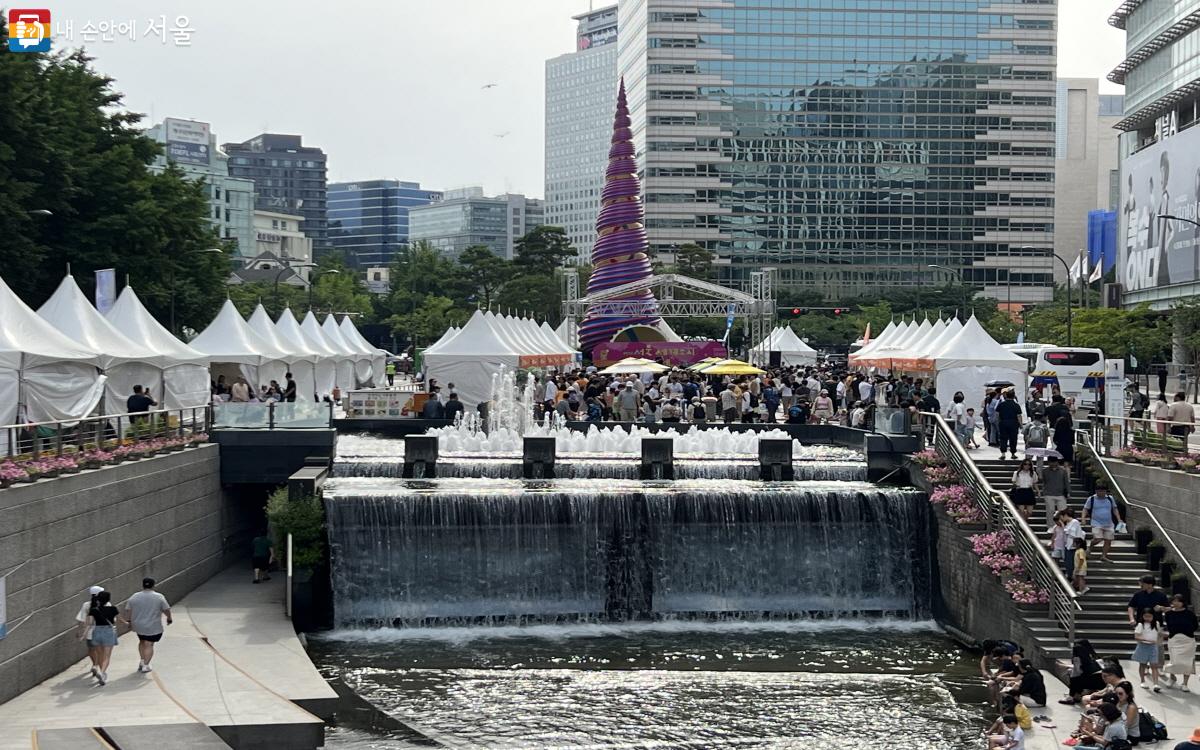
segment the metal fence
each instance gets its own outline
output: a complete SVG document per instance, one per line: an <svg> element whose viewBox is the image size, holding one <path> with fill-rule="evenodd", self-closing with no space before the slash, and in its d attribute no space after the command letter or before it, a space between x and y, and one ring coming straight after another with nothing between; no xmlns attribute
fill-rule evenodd
<svg viewBox="0 0 1200 750"><path fill-rule="evenodd" d="M123 445L170 437L190 435L207 432L212 425L212 414L208 405L198 407L103 415L79 419L38 422L0 426L0 455L10 459L28 458L35 460L49 456L61 457L68 454L98 449L103 450Z"/></svg>
<svg viewBox="0 0 1200 750"><path fill-rule="evenodd" d="M295 402L273 402L224 402L213 406L213 425L215 429L300 429L329 428L332 424L334 405L330 402L299 401Z"/></svg>
<svg viewBox="0 0 1200 750"><path fill-rule="evenodd" d="M1189 453L1188 438L1195 425L1191 423L1108 415L1091 415L1086 433L1094 450L1102 456L1111 456L1117 450L1138 449L1180 454Z"/></svg>
<svg viewBox="0 0 1200 750"><path fill-rule="evenodd" d="M1047 612L1049 618L1058 623L1066 635L1069 644L1074 642L1076 631L1076 615L1081 609L1077 593L1059 566L1005 493L993 488L968 455L953 431L939 414L921 413L927 425L932 424L934 433L934 449L959 475L984 516L989 531L1003 530L1009 532L1014 540L1015 551L1031 580L1048 595Z"/></svg>

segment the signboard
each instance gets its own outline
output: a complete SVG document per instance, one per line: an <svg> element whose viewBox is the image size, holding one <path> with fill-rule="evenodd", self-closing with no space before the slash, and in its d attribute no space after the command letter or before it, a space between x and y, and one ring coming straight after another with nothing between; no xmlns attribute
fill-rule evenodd
<svg viewBox="0 0 1200 750"><path fill-rule="evenodd" d="M607 342L599 344L592 350L592 361L597 366L603 368L629 357L635 357L653 360L662 359L663 363L671 366L684 367L710 357L727 358L727 350L720 342L710 341L698 342Z"/></svg>
<svg viewBox="0 0 1200 750"><path fill-rule="evenodd" d="M617 26L612 26L587 33L579 35L577 39L577 51L580 51L596 47L614 43L617 41Z"/></svg>
<svg viewBox="0 0 1200 750"><path fill-rule="evenodd" d="M348 394L347 417L356 418L387 419L412 418L416 417L420 406L424 404L425 399L421 398L418 405L415 393L392 390L354 390Z"/></svg>
<svg viewBox="0 0 1200 750"><path fill-rule="evenodd" d="M110 268L106 269L100 269L95 272L95 307L102 315L106 315L115 303L116 297L116 290L115 269Z"/></svg>
<svg viewBox="0 0 1200 750"><path fill-rule="evenodd" d="M205 165L209 163L209 123L167 118L164 123L165 127L166 157L175 162Z"/></svg>
<svg viewBox="0 0 1200 750"><path fill-rule="evenodd" d="M1118 237L1118 280L1128 292L1200 280L1197 260L1200 256L1200 228L1184 221L1159 220L1158 215L1167 214L1193 221L1198 221L1200 194L1200 127L1193 127L1161 141L1126 159L1122 166Z"/></svg>
<svg viewBox="0 0 1200 750"><path fill-rule="evenodd" d="M1107 358L1105 362L1104 386L1105 392L1103 414L1117 416L1125 416L1125 375L1124 360L1117 358ZM1113 438L1119 440L1119 431L1123 422L1122 420L1110 420L1108 429L1114 433ZM1122 445L1119 441L1110 444L1115 445Z"/></svg>

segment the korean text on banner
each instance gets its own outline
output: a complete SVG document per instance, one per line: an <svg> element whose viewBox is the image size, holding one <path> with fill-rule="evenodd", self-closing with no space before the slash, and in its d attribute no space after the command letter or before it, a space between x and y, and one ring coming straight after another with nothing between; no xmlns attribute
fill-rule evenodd
<svg viewBox="0 0 1200 750"><path fill-rule="evenodd" d="M1104 384L1105 394L1104 413L1113 417L1124 416L1126 383L1124 361L1118 358L1105 359L1105 369ZM1119 441L1121 437L1119 432L1122 428L1123 421L1119 419L1109 419L1108 429L1114 433L1113 439ZM1114 442L1113 445L1120 445L1120 442Z"/></svg>

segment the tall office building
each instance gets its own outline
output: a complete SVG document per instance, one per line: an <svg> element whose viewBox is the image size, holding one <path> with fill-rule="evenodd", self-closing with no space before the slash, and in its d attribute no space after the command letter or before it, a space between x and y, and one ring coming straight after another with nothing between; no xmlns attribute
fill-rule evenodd
<svg viewBox="0 0 1200 750"><path fill-rule="evenodd" d="M1056 152L1054 241L1056 252L1069 266L1088 245L1089 211L1114 210L1119 200L1119 163L1118 132L1113 128L1123 117L1123 96L1099 94L1098 79L1058 79L1056 99ZM1068 275L1060 263L1055 274L1061 284Z"/></svg>
<svg viewBox="0 0 1200 750"><path fill-rule="evenodd" d="M253 181L230 176L229 158L216 144L216 137L211 132L209 123L167 117L163 122L149 127L147 136L164 145L164 153L156 158L150 169L161 172L171 162L191 178L205 182L209 200L209 218L221 238L233 240L237 243L237 254L245 261L257 255L254 222L254 202L255 186Z"/></svg>
<svg viewBox="0 0 1200 750"><path fill-rule="evenodd" d="M480 187L444 191L442 200L426 206L413 207L409 211L409 241L426 240L447 258L458 258L466 248L478 245L486 247L498 256L510 260L514 257L516 240L536 227L546 224L544 201L517 194L506 194L494 197L485 197Z"/></svg>
<svg viewBox="0 0 1200 750"><path fill-rule="evenodd" d="M675 246L693 242L717 252L719 280L742 285L752 270L775 266L780 287L816 291L832 301L886 289L952 281L957 272L987 294L1016 303L1046 300L1052 293L1056 0L931 0L897 3L874 0L723 0L627 0L620 4L619 67L628 89L652 251L669 254Z"/></svg>
<svg viewBox="0 0 1200 750"><path fill-rule="evenodd" d="M1122 132L1117 276L1124 306L1148 303L1155 309L1168 309L1178 300L1200 296L1200 175L1200 0L1123 0L1109 19L1110 24L1126 31L1126 59L1107 76L1110 81L1125 85L1124 110L1126 115L1117 126ZM1182 352L1176 352L1176 361L1183 361Z"/></svg>
<svg viewBox="0 0 1200 750"><path fill-rule="evenodd" d="M304 217L301 229L313 240L314 252L318 259L328 248L326 206L326 155L320 148L302 145L302 136L264 133L241 143L225 143L222 147L229 156L231 175L253 180L256 187L256 208L271 211L299 214Z"/></svg>
<svg viewBox="0 0 1200 750"><path fill-rule="evenodd" d="M547 60L545 74L545 195L547 223L564 228L578 254L576 262L587 265L596 239L595 226L611 134L611 115L617 95L617 6L613 5L577 16L576 51Z"/></svg>
<svg viewBox="0 0 1200 750"><path fill-rule="evenodd" d="M354 182L329 183L327 194L328 239L332 248L341 252L347 261L355 268L386 267L390 265L398 249L407 244L409 235L409 209L441 200L441 192L420 189L419 183L394 180L370 180Z"/></svg>

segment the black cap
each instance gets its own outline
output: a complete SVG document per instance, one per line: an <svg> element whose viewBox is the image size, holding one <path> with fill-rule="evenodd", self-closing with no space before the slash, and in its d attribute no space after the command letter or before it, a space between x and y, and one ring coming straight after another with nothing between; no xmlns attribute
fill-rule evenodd
<svg viewBox="0 0 1200 750"><path fill-rule="evenodd" d="M155 579L149 577L143 578L142 584L143 588L147 589L155 587Z"/></svg>

